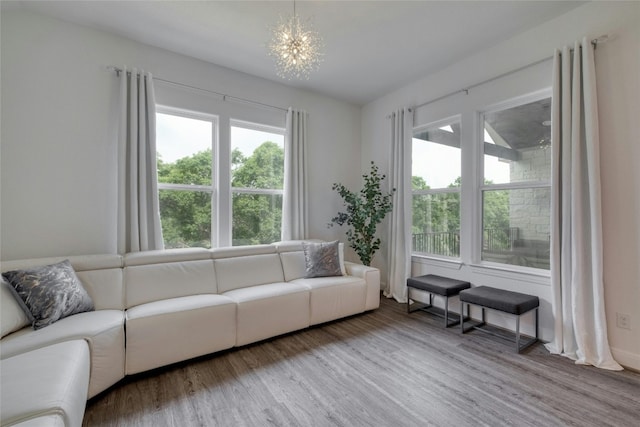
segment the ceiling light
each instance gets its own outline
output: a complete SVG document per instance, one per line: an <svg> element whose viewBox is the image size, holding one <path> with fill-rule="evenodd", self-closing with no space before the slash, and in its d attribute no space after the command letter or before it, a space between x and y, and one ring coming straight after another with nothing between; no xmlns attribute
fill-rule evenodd
<svg viewBox="0 0 640 427"><path fill-rule="evenodd" d="M294 0L293 5L293 15L287 19L280 18L278 25L271 29L272 38L268 46L270 56L275 57L277 76L288 79L308 79L311 72L317 69L322 59L323 42L321 37L311 26L309 19L302 23L296 13Z"/></svg>

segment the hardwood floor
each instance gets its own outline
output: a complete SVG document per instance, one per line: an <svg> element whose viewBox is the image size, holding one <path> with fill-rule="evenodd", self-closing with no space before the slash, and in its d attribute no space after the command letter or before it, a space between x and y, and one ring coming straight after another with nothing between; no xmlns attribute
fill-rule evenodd
<svg viewBox="0 0 640 427"><path fill-rule="evenodd" d="M392 426L640 426L640 375L629 371L613 372L577 365L565 358L550 355L539 343L518 355L513 352L513 345L475 331L461 336L457 328L442 329L442 320L421 312L406 314L406 306L383 298L380 309L256 344L201 358L131 377L88 402L84 426Z"/></svg>

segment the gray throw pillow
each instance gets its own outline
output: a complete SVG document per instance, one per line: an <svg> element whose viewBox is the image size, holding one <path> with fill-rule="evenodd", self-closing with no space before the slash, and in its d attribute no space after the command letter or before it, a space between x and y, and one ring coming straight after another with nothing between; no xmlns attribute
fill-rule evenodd
<svg viewBox="0 0 640 427"><path fill-rule="evenodd" d="M335 276L343 276L341 268L339 254L339 240L331 242L314 243L306 242L302 243L305 258L306 270L305 278Z"/></svg>
<svg viewBox="0 0 640 427"><path fill-rule="evenodd" d="M94 310L94 303L82 285L69 261L65 261L56 264L6 272L2 274L8 282L21 303L34 329L40 329L68 316L79 313Z"/></svg>

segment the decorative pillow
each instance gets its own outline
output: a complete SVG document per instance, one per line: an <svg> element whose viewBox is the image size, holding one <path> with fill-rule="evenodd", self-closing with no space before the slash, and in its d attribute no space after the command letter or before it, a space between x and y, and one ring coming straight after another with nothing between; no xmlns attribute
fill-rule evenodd
<svg viewBox="0 0 640 427"><path fill-rule="evenodd" d="M0 287L0 301L1 305L0 310L0 316L1 338L30 324L29 318L26 316L21 304L16 298L9 283L5 281L1 275Z"/></svg>
<svg viewBox="0 0 640 427"><path fill-rule="evenodd" d="M342 276L343 274L341 267L339 252L339 240L331 242L325 242L317 243L303 242L303 250L305 258L306 270L306 278L333 276Z"/></svg>
<svg viewBox="0 0 640 427"><path fill-rule="evenodd" d="M60 263L3 273L4 278L8 281L23 307L34 329L40 329L68 316L79 313L94 310L93 302L81 283L69 261L66 260Z"/></svg>

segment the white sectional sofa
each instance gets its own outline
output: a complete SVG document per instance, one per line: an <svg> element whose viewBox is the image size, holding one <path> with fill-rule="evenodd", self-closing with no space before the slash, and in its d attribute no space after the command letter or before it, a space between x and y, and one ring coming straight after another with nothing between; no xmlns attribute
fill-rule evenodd
<svg viewBox="0 0 640 427"><path fill-rule="evenodd" d="M126 376L218 351L244 345L332 320L378 308L380 288L378 269L344 261L343 276L305 278L305 260L301 242L284 242L279 244L211 249L186 249L142 252L120 255L99 255L2 262L2 272L69 260L95 305L95 311L71 315L39 330L26 326L4 335L8 326L3 324L3 336L0 341L1 409L2 425L80 425L86 400L109 388ZM54 386L43 391L39 402L22 407L6 396L23 396L41 383L40 374L25 367L39 360L40 369L75 373L67 384ZM15 301L3 290L2 299L3 323L10 313L16 312ZM88 369L88 375L82 375L82 369Z"/></svg>

